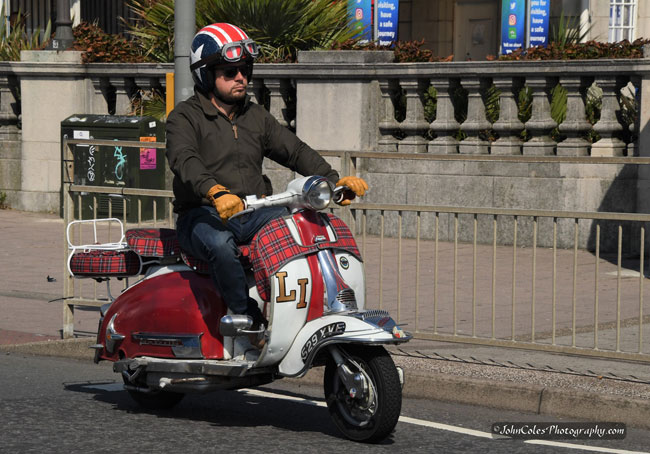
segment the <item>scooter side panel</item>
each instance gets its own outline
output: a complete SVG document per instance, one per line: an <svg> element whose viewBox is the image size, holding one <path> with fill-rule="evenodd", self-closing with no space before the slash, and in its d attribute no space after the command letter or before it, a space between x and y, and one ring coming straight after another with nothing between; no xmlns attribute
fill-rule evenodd
<svg viewBox="0 0 650 454"><path fill-rule="evenodd" d="M131 287L115 300L107 312L98 336L99 342L106 346L106 328L112 319L115 332L124 336L123 340L117 341L113 353L104 349L101 358L114 361L124 357L151 356L165 358L173 358L177 357L168 341L138 341L138 334L165 335L172 339L174 335L191 335L198 336L200 340L200 354L207 359L221 359L223 355L223 337L218 333L219 320L226 312L226 305L216 291L210 278L193 272L174 272L147 279Z"/></svg>

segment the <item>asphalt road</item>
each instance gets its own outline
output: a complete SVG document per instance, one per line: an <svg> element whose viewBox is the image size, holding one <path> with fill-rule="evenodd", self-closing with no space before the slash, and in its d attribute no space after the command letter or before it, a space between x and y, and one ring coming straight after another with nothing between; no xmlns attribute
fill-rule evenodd
<svg viewBox="0 0 650 454"><path fill-rule="evenodd" d="M258 389L187 396L174 410L156 412L141 410L122 389L120 378L108 363L95 364L73 360L2 353L0 357L0 445L3 452L21 453L132 452L225 452L232 453L260 451L266 453L318 452L393 453L398 452L421 453L533 453L584 452L579 445L588 446L592 452L648 452L650 445L650 431L628 429L625 440L554 441L550 446L528 441L492 438L489 433L493 423L504 421L519 422L549 422L549 417L427 400L405 399L401 418L392 437L381 444L370 446L349 441L337 432L322 401L322 389L283 381Z"/></svg>

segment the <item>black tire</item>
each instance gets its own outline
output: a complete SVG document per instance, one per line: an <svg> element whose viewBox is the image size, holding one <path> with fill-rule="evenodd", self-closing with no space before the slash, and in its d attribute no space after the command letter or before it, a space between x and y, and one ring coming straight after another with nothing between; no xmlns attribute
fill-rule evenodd
<svg viewBox="0 0 650 454"><path fill-rule="evenodd" d="M398 372L390 356L383 347L354 345L339 345L338 347L353 372L362 372L366 377L369 387L375 392L369 392L365 399L351 398L337 372L337 367L331 356L327 361L324 377L324 388L327 405L331 416L335 424L342 433L351 440L370 443L376 443L385 439L395 428L401 411L402 395Z"/></svg>
<svg viewBox="0 0 650 454"><path fill-rule="evenodd" d="M149 392L144 392L128 389L127 390L132 399L142 407L149 410L163 410L172 408L180 402L183 398L185 394L161 390ZM123 377L124 383L127 385L134 385L125 377Z"/></svg>

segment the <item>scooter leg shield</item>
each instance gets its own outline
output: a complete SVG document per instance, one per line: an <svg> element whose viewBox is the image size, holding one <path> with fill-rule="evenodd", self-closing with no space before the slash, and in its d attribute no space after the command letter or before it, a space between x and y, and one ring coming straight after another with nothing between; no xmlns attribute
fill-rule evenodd
<svg viewBox="0 0 650 454"><path fill-rule="evenodd" d="M301 330L292 346L278 366L279 373L284 376L298 377L303 375L307 372L318 352L327 345L334 343L355 343L372 345L394 343L395 339L392 335L384 330L355 317L343 315L327 315L307 323Z"/></svg>

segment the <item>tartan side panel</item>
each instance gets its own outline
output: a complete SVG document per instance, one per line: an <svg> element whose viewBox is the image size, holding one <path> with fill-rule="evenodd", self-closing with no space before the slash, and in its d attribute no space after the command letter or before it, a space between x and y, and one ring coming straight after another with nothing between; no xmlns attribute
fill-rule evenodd
<svg viewBox="0 0 650 454"><path fill-rule="evenodd" d="M270 286L269 277L277 271L282 265L296 256L304 255L317 249L314 247L305 247L296 243L288 227L283 219L274 219L259 231L253 240L251 259L258 291L264 301L270 301Z"/></svg>
<svg viewBox="0 0 650 454"><path fill-rule="evenodd" d="M362 261L361 255L354 237L348 226L339 218L331 214L328 213L324 215L334 231L336 238L335 242L319 245L319 248L333 248L345 250L353 255Z"/></svg>

